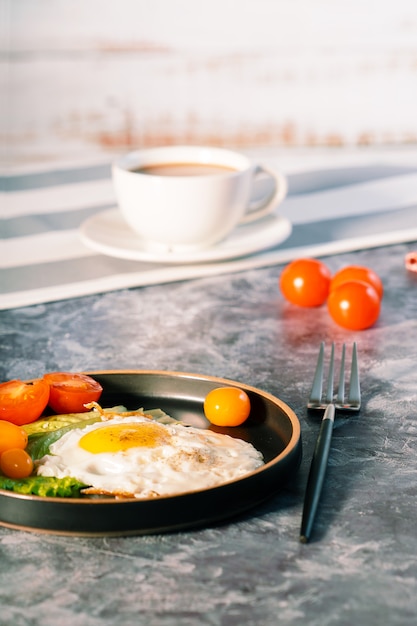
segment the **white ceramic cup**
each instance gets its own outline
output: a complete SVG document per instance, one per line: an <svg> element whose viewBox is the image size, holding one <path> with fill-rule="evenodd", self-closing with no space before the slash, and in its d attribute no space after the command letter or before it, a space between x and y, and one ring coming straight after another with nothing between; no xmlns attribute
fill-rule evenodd
<svg viewBox="0 0 417 626"><path fill-rule="evenodd" d="M240 153L221 148L192 146L170 146L138 150L124 155L115 161L112 168L113 181L117 200L121 213L128 225L140 236L142 245L153 251L191 252L214 245L230 234L237 225L256 220L270 213L286 197L287 183L283 175L256 164ZM253 206L249 206L255 178L266 173L274 180L273 192ZM192 168L186 175L182 173L173 175L169 167L173 164ZM195 173L196 164L204 169L214 167L214 173ZM168 167L164 174L156 174L155 166Z"/></svg>

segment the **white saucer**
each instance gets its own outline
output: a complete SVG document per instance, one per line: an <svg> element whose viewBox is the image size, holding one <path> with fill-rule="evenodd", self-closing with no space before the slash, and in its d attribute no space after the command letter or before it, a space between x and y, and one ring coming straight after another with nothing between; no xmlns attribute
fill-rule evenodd
<svg viewBox="0 0 417 626"><path fill-rule="evenodd" d="M156 252L146 248L146 243L127 225L118 209L114 208L99 213L86 220L80 227L80 235L83 243L92 249L106 255L123 259L149 262L181 264L188 263L197 263L217 261L244 256L270 248L284 241L291 234L292 226L289 220L283 216L271 214L255 222L237 227L228 237L218 244L212 247L186 253L182 252Z"/></svg>

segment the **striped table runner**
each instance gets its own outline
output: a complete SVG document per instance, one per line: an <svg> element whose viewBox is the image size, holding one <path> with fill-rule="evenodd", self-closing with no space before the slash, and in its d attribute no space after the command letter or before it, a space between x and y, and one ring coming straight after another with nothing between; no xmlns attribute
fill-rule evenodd
<svg viewBox="0 0 417 626"><path fill-rule="evenodd" d="M289 194L278 210L292 221L293 231L288 239L274 248L242 258L210 263L175 265L124 260L98 254L84 245L79 238L79 226L90 216L115 206L109 163L22 173L0 178L1 203L0 260L0 310L109 291L238 271L286 262L300 256L323 256L352 250L417 240L417 159L415 165L369 165L300 172L288 175Z"/></svg>

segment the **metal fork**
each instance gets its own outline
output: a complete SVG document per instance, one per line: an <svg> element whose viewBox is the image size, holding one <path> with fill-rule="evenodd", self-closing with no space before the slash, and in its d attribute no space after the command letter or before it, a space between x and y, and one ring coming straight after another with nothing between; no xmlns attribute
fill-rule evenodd
<svg viewBox="0 0 417 626"><path fill-rule="evenodd" d="M328 460L336 410L359 412L361 404L361 399L357 351L356 343L353 344L348 398L345 402L345 361L346 347L343 343L340 368L338 391L336 399L334 401L334 376L335 368L334 364L335 350L334 342L332 345L329 365L327 389L324 401L322 397L324 362L324 342L321 342L311 393L307 405L308 409L325 409L311 463L305 496L300 535L300 541L306 544L309 540L323 485Z"/></svg>

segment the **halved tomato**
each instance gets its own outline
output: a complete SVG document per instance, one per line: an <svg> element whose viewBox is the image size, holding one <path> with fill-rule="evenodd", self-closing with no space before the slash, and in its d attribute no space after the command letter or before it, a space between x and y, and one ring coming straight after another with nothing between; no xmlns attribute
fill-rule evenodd
<svg viewBox="0 0 417 626"><path fill-rule="evenodd" d="M96 401L100 398L102 392L102 388L100 384L90 376L84 374L64 372L53 372L44 375L44 380L50 387L50 394L48 404L57 414L76 413L88 411L84 404Z"/></svg>
<svg viewBox="0 0 417 626"><path fill-rule="evenodd" d="M48 403L50 392L49 384L44 379L38 379L28 382L24 382L20 380L13 380L0 384L0 419L8 421L20 426L34 421L40 417Z"/></svg>

